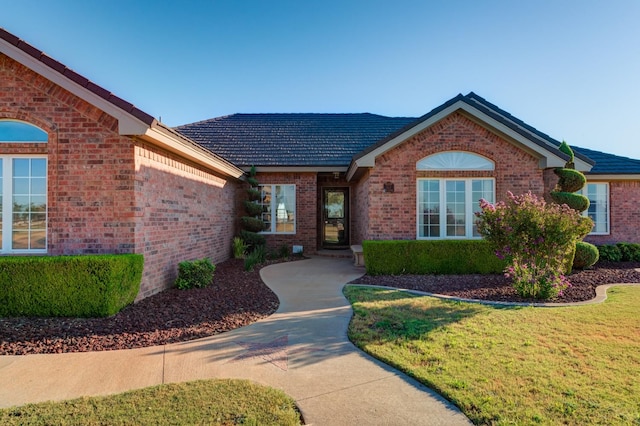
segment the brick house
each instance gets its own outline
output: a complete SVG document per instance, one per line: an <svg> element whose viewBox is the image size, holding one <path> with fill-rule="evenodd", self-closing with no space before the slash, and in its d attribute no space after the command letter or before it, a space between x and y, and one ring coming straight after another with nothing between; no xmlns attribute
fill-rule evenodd
<svg viewBox="0 0 640 426"><path fill-rule="evenodd" d="M546 194L555 184L553 168L564 165L567 157L557 149L559 143L473 93L457 96L419 118L387 117L371 114L236 114L181 126L174 130L21 40L0 28L0 174L2 255L41 254L141 253L146 260L139 300L172 285L178 261L209 256L215 264L230 257L230 240L236 234L244 185L243 173L256 165L263 192L265 233L269 245L303 246L306 254L322 248L341 248L372 239L476 238L473 221L478 199L501 200L507 191ZM592 202L589 213L596 225L588 240L597 243L623 241L640 242L640 161L576 147L576 167L588 176L586 192Z"/></svg>
<svg viewBox="0 0 640 426"><path fill-rule="evenodd" d="M320 248L341 248L370 239L411 239L478 238L472 221L480 198L497 201L505 198L507 190L517 194L530 191L546 197L558 181L552 169L564 166L567 156L558 150L559 142L507 113L474 93L457 96L419 118L387 117L370 114L236 114L181 126L175 129L246 170L252 165L256 166L259 180L271 194L278 192L265 206L264 220L269 225L265 233L270 244L304 245L306 252L313 252ZM592 201L588 214L596 223L587 240L599 244L621 241L640 242L640 161L586 149L574 147L576 168L587 174L588 184L584 192ZM286 214L277 215L278 206L286 210Z"/></svg>
<svg viewBox="0 0 640 426"><path fill-rule="evenodd" d="M176 264L182 260L209 257L215 262L227 259L236 216L235 198L243 171L226 160L206 150L132 105L93 83L16 37L0 29L0 160L2 205L1 254L40 254L141 253L146 259L139 300L171 285L176 275Z"/></svg>

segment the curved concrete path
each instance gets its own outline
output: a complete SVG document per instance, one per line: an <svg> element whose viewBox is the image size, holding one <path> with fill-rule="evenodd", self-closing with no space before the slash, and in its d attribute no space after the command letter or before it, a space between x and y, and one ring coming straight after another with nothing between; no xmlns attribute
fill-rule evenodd
<svg viewBox="0 0 640 426"><path fill-rule="evenodd" d="M0 408L49 400L60 400L86 396L111 394L164 383L213 378L243 378L281 389L295 399L307 423L315 425L341 425L352 424L375 425L469 425L469 421L460 411L431 390L360 351L347 340L346 332L352 309L342 294L343 285L364 273L352 265L350 260L314 257L306 260L268 266L261 271L262 278L280 299L280 307L274 315L251 325L215 336L177 344L130 350L50 355L0 356Z"/></svg>

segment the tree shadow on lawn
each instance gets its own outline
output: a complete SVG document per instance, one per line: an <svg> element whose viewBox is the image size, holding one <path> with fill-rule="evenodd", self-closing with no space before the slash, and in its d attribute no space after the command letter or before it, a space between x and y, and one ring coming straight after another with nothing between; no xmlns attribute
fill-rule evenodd
<svg viewBox="0 0 640 426"><path fill-rule="evenodd" d="M344 291L346 296L353 305L354 317L350 326L350 332L357 333L364 331L357 328L360 319L366 322L369 332L378 333L378 340L417 339L422 339L430 333L479 314L486 313L488 308L486 305L450 300L444 300L428 296L415 295L401 290L388 290L377 288L369 288L362 286L347 286ZM414 302L427 296L431 301L430 305L425 309L424 305ZM522 309L522 306L493 306L489 309ZM383 302L383 306L378 305Z"/></svg>

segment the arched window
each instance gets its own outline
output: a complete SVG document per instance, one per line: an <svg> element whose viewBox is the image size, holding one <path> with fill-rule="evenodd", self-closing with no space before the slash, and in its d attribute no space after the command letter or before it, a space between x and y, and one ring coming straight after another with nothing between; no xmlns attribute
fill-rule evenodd
<svg viewBox="0 0 640 426"><path fill-rule="evenodd" d="M0 155L0 253L46 252L47 248L47 155L15 155ZM0 143L48 143L47 133L40 128L24 122L13 120L0 119Z"/></svg>
<svg viewBox="0 0 640 426"><path fill-rule="evenodd" d="M416 165L416 170L494 170L495 166L494 162L480 155L462 151L448 151L431 155L418 161Z"/></svg>
<svg viewBox="0 0 640 426"><path fill-rule="evenodd" d="M21 121L5 119L0 119L0 142L18 142L22 143L27 142L31 142L46 143L48 139L47 133L41 129L33 125Z"/></svg>
<svg viewBox="0 0 640 426"><path fill-rule="evenodd" d="M474 213L480 210L479 200L483 198L490 202L494 202L495 196L495 182L493 177L469 177L467 173L465 177L427 178L417 178L417 230L416 235L418 239L467 238L479 238L475 221ZM495 169L495 163L483 156L467 152L457 151L440 152L424 158L415 163L418 171L491 171Z"/></svg>

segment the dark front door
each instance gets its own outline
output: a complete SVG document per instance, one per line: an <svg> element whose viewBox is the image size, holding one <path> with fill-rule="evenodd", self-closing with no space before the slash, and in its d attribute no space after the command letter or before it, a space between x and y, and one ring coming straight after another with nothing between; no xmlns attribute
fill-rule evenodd
<svg viewBox="0 0 640 426"><path fill-rule="evenodd" d="M322 246L325 248L343 248L349 246L349 233L348 229L349 219L348 211L349 199L349 192L348 188L325 188L323 191L323 215L322 238Z"/></svg>

